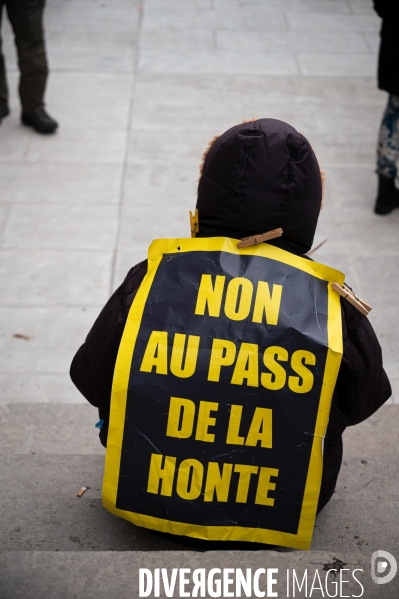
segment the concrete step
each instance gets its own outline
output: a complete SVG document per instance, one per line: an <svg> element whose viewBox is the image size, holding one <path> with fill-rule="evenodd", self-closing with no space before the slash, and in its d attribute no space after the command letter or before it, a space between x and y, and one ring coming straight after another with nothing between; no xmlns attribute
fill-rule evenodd
<svg viewBox="0 0 399 599"><path fill-rule="evenodd" d="M0 524L0 534L2 551L24 550L73 551L89 550L100 551L132 551L175 550L180 547L186 549L190 546L161 537L110 514L102 507L101 498L91 498L86 492L87 497L56 498L50 497L31 498L21 497L4 497L0 499L0 512L7 515ZM399 536L396 523L399 511L399 501L349 500L344 501L332 499L317 519L313 538L312 549L322 550L360 552L367 548L375 550L382 548L395 554L399 548Z"/></svg>
<svg viewBox="0 0 399 599"><path fill-rule="evenodd" d="M49 455L16 454L0 456L0 510L8 516L0 524L0 536L4 550L53 550L62 551L85 550L142 550L177 549L176 543L133 525L108 513L101 505L101 490L103 470L103 457L94 455ZM399 537L395 525L399 508L398 482L399 478L399 463L391 458L373 457L365 459L355 457L346 459L340 475L336 494L317 519L313 542L313 549L356 552L368 547L378 547L393 551L399 544ZM90 487L80 499L76 495L82 486Z"/></svg>
<svg viewBox="0 0 399 599"><path fill-rule="evenodd" d="M240 568L245 572L245 568L251 568L253 574L259 568L277 568L278 572L272 575L278 582L271 589L281 597L311 597L340 596L362 596L368 599L395 599L399 594L399 575L391 582L380 586L372 582L370 574L370 552L359 553L322 551L280 553L273 551L235 551L191 553L185 551L167 552L158 551L150 553L136 552L64 552L34 551L30 552L15 551L0 553L0 596L4 599L75 599L79 598L96 599L131 599L139 596L139 569L167 568L170 579L172 568L189 568L185 575L191 582L192 570L205 567L207 575L211 568ZM331 568L336 558L342 560L344 570L338 574L336 580L330 572L326 581L327 570ZM294 595L292 586L294 568L298 581L302 582L306 570L307 588L303 586L301 592L296 585ZM260 591L266 591L266 576L262 575L259 580ZM173 597L181 597L177 581ZM236 597L234 584L227 589ZM193 587L190 582L184 590L189 593ZM160 597L165 597L162 583ZM289 584L289 592L287 592L287 573ZM230 572L230 578L234 576L234 572ZM316 569L321 581L317 579ZM313 580L315 588L311 591ZM323 592L319 591L321 582ZM340 590L340 576L342 581Z"/></svg>
<svg viewBox="0 0 399 599"><path fill-rule="evenodd" d="M104 457L95 455L84 455L16 454L9 455L0 455L0 496L17 496L23 488L24 496L67 497L74 497L81 486L90 487L90 498L101 497L101 491L104 463ZM335 499L345 500L347 496L355 500L362 499L370 499L390 501L398 500L399 461L390 458L364 456L366 458L356 457L346 457L343 462L338 480Z"/></svg>
<svg viewBox="0 0 399 599"><path fill-rule="evenodd" d="M158 536L109 514L101 505L101 489L103 472L104 450L100 444L94 423L98 414L91 405L13 404L1 406L0 507L7 516L0 525L0 536L3 550L99 551L144 551L175 550L188 547L173 540ZM317 519L312 548L316 550L346 551L354 553L381 548L395 553L399 546L397 527L398 510L399 450L398 433L399 405L388 405L359 426L346 429L344 441L344 460L334 498ZM75 495L82 486L91 487L81 499Z"/></svg>
<svg viewBox="0 0 399 599"><path fill-rule="evenodd" d="M104 463L104 457L92 455L48 455L13 454L0 456L0 497L42 498L74 498L82 486L90 487L84 496L92 499L101 498L101 491ZM399 499L399 461L390 458L368 457L367 459L356 457L348 457L344 460L339 476L334 499L344 501L350 499L354 501L364 500L395 501Z"/></svg>
<svg viewBox="0 0 399 599"><path fill-rule="evenodd" d="M104 453L94 426L97 416L96 411L91 405L13 404L1 406L0 504L7 517L0 525L0 536L3 550L104 551L146 551L187 549L186 545L156 535L111 515L101 506L101 493ZM344 441L344 460L334 498L317 519L312 548L322 550L358 552L379 548L395 552L399 546L397 530L399 463L398 423L399 405L388 405L359 426L346 429ZM81 486L91 487L81 499L75 496Z"/></svg>
<svg viewBox="0 0 399 599"><path fill-rule="evenodd" d="M98 410L89 404L14 403L10 404L0 405L0 427L2 431L0 438L0 454L21 453L52 454L94 454L105 455L105 450L98 439L98 429L95 428L95 424L98 420Z"/></svg>
<svg viewBox="0 0 399 599"><path fill-rule="evenodd" d="M399 404L384 404L378 411L365 421L358 425L349 427L345 430L343 437L344 451L344 458L347 456L377 456L394 457L399 458Z"/></svg>
<svg viewBox="0 0 399 599"><path fill-rule="evenodd" d="M94 426L98 419L98 410L89 404L83 404L15 403L0 405L0 425L2 432L0 439L0 454L20 453L53 454L95 454L104 455L105 451L98 440L98 431ZM344 454L356 456L399 456L399 404L390 404L384 406L366 421L354 427L348 427L344 434Z"/></svg>

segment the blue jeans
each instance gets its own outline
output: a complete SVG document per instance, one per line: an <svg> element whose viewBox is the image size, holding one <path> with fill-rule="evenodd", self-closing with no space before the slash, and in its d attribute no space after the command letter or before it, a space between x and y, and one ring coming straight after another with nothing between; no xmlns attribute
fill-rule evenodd
<svg viewBox="0 0 399 599"><path fill-rule="evenodd" d="M399 96L389 95L388 103L384 113L378 138L377 155L377 173L390 178L396 178L397 174L397 166L399 158Z"/></svg>

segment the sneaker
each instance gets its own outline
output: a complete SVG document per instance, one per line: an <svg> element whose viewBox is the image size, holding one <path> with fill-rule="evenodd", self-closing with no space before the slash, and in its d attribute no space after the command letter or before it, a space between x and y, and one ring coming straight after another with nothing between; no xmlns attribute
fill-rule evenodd
<svg viewBox="0 0 399 599"><path fill-rule="evenodd" d="M45 134L49 133L53 133L58 127L58 123L47 113L43 107L39 107L28 113L22 113L21 118L22 123L27 126L34 128L37 132Z"/></svg>
<svg viewBox="0 0 399 599"><path fill-rule="evenodd" d="M396 208L399 208L399 190L396 188L394 179L379 175L378 189L378 193L374 210L375 213L381 215L385 215L391 212Z"/></svg>

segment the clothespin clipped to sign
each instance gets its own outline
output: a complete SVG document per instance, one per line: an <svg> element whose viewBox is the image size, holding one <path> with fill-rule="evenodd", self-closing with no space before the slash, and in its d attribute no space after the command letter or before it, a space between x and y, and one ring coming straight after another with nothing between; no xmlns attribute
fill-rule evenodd
<svg viewBox="0 0 399 599"><path fill-rule="evenodd" d="M363 315L367 316L372 308L365 302L358 297L345 283L342 287L336 282L332 283L332 288L336 291L350 303L360 311Z"/></svg>
<svg viewBox="0 0 399 599"><path fill-rule="evenodd" d="M283 232L283 228L278 228L268 232L244 238L236 244L238 248L243 248L254 245L257 245L263 242L282 236Z"/></svg>
<svg viewBox="0 0 399 599"><path fill-rule="evenodd" d="M191 237L194 239L199 231L199 218L198 211L196 208L193 216L191 210L189 210L190 222Z"/></svg>

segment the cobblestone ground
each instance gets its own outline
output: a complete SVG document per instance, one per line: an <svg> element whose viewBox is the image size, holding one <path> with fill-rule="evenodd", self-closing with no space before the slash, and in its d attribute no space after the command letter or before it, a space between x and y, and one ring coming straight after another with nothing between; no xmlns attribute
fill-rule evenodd
<svg viewBox="0 0 399 599"><path fill-rule="evenodd" d="M334 555L352 564L368 564L373 550L384 549L399 557L398 468L399 370L396 322L398 307L399 211L383 218L372 214L377 184L374 169L376 136L387 95L375 88L379 22L368 0L141 0L48 0L45 17L51 73L47 93L47 108L61 123L57 135L44 137L20 125L15 57L10 30L3 14L4 49L7 61L12 113L0 127L0 317L1 321L0 470L1 538L0 595L7 598L137 597L137 567L234 565L296 567L332 561ZM188 236L188 208L194 209L199 160L209 138L249 116L285 119L309 138L327 174L327 198L314 245L329 239L314 257L345 272L349 284L374 308L370 318L380 338L394 394L386 406L366 422L344 434L345 455L336 495L317 520L312 552L193 554L180 547L109 515L100 505L103 451L94 428L97 413L78 393L67 377L70 361L105 301L132 265L145 257L149 242L156 237ZM394 598L393 584L369 587L367 597ZM91 488L80 500L75 495L82 484Z"/></svg>

